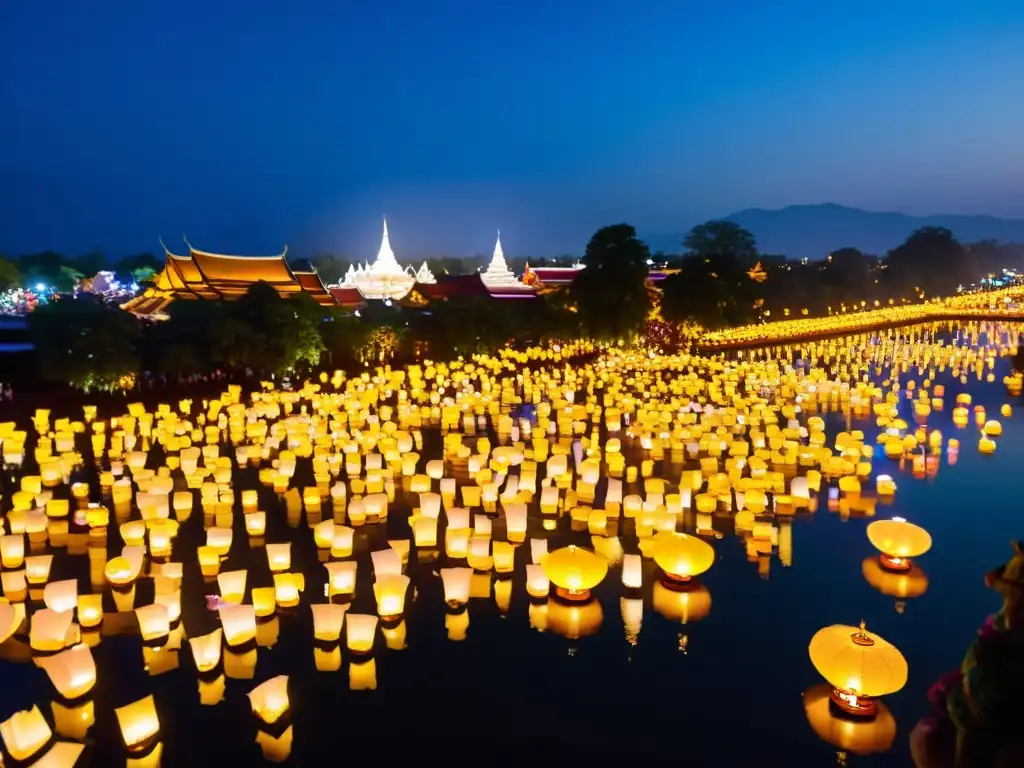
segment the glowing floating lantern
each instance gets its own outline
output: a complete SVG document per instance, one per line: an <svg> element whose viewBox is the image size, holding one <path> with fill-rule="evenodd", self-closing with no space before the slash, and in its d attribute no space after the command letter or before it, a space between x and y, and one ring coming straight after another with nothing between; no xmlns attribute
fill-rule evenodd
<svg viewBox="0 0 1024 768"><path fill-rule="evenodd" d="M253 713L264 723L272 726L290 711L290 702L288 694L288 675L279 675L265 681L249 692L248 696Z"/></svg>
<svg viewBox="0 0 1024 768"><path fill-rule="evenodd" d="M346 638L346 644L351 653L364 655L372 652L378 621L378 616L364 614L348 613L345 620Z"/></svg>
<svg viewBox="0 0 1024 768"><path fill-rule="evenodd" d="M877 698L901 690L907 681L908 671L907 663L897 648L876 634L868 632L862 621L860 627L835 625L819 630L810 641L809 650L811 661L819 673L832 687L830 697L833 704L845 713L863 717L874 717L878 712Z"/></svg>
<svg viewBox="0 0 1024 768"><path fill-rule="evenodd" d="M224 634L225 643L230 647L236 647L243 646L255 640L256 636L256 613L254 607L250 605L238 605L226 604L219 607L219 614Z"/></svg>
<svg viewBox="0 0 1024 768"><path fill-rule="evenodd" d="M95 661L90 648L84 644L78 644L57 654L37 659L37 663L43 668L57 692L67 700L75 700L89 693L94 686L97 678Z"/></svg>
<svg viewBox="0 0 1024 768"><path fill-rule="evenodd" d="M386 621L396 619L401 616L404 611L407 590L411 579L401 574L397 575L387 575L376 580L373 587L377 605L378 613L382 619Z"/></svg>
<svg viewBox="0 0 1024 768"><path fill-rule="evenodd" d="M159 720L153 696L149 695L137 701L122 707L116 708L115 712L125 746L130 753L136 753L143 752L155 742L159 735L160 729Z"/></svg>
<svg viewBox="0 0 1024 768"><path fill-rule="evenodd" d="M37 706L33 706L32 710L16 711L10 718L0 724L0 737L3 741L5 747L11 758L22 763L26 763L38 753L48 744L52 735L52 731Z"/></svg>
<svg viewBox="0 0 1024 768"><path fill-rule="evenodd" d="M324 564L328 572L327 596L332 597L336 595L349 595L355 593L357 564L354 560L347 562L332 562Z"/></svg>
<svg viewBox="0 0 1024 768"><path fill-rule="evenodd" d="M905 571L910 569L912 558L918 557L924 554L931 548L932 538L926 530L901 518L894 518L890 520L881 520L873 522L866 528L869 541L880 553L880 561L885 568L894 571Z"/></svg>
<svg viewBox="0 0 1024 768"><path fill-rule="evenodd" d="M571 545L550 553L543 559L541 565L545 573L556 588L556 594L561 598L572 601L585 601L590 599L592 589L601 583L607 573L608 567L607 560L585 549Z"/></svg>
<svg viewBox="0 0 1024 768"><path fill-rule="evenodd" d="M348 606L329 603L318 603L311 606L313 618L314 638L321 642L337 642L340 636Z"/></svg>
<svg viewBox="0 0 1024 768"><path fill-rule="evenodd" d="M90 594L88 595L78 595L77 600L77 616L78 622L82 628L90 629L99 626L103 619L102 600L102 594Z"/></svg>
<svg viewBox="0 0 1024 768"><path fill-rule="evenodd" d="M628 589L638 589L642 587L642 556L633 554L628 554L623 556L622 565L622 585Z"/></svg>
<svg viewBox="0 0 1024 768"><path fill-rule="evenodd" d="M468 567L456 567L454 568L441 568L440 573L443 584L445 601L449 606L456 607L464 605L469 602L473 569Z"/></svg>
<svg viewBox="0 0 1024 768"><path fill-rule="evenodd" d="M881 497L891 497L895 495L896 489L896 484L893 478L889 475L881 474L876 477L876 493Z"/></svg>
<svg viewBox="0 0 1024 768"><path fill-rule="evenodd" d="M0 564L6 569L14 569L18 568L23 564L25 555L25 541L23 532L18 534L4 535L0 536Z"/></svg>
<svg viewBox="0 0 1024 768"><path fill-rule="evenodd" d="M148 642L165 638L170 632L170 620L167 608L163 604L155 603L135 610L141 634L144 641Z"/></svg>
<svg viewBox="0 0 1024 768"><path fill-rule="evenodd" d="M221 648L223 633L222 628L217 628L212 633L196 637L189 638L189 643L198 673L208 673L217 667L221 659Z"/></svg>
<svg viewBox="0 0 1024 768"><path fill-rule="evenodd" d="M74 635L72 628L74 615L72 611L57 612L49 609L41 609L33 613L31 617L29 639L31 648L36 651L50 653L60 651L68 645L69 637Z"/></svg>
<svg viewBox="0 0 1024 768"><path fill-rule="evenodd" d="M655 561L662 570L670 583L683 584L707 571L714 562L715 553L713 548L700 538L681 533L664 532L658 534L655 539L653 556Z"/></svg>
<svg viewBox="0 0 1024 768"><path fill-rule="evenodd" d="M548 598L550 590L550 580L541 565L531 563L526 566L526 581L527 591L531 598Z"/></svg>

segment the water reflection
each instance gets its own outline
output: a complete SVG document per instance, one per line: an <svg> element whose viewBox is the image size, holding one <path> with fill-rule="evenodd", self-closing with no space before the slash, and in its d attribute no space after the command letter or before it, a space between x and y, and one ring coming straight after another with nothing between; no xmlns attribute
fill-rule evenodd
<svg viewBox="0 0 1024 768"><path fill-rule="evenodd" d="M788 569L801 560L794 529L823 515L854 522L893 512L924 522L923 511L900 501L913 482L935 481L970 445L966 430L977 429L977 453L988 455L1004 444L1003 427L956 385L971 379L1002 391L994 373L997 360L1017 345L1017 328L978 325L937 346L931 328L755 352L729 360L618 353L579 368L518 369L516 358L397 371L308 385L296 392L228 392L219 400L133 407L124 415L37 413L30 423L0 425L5 470L0 654L7 663L34 662L45 676L5 712L12 740L30 747L53 749L30 703L52 701L52 732L70 742L90 741L100 760L202 759L203 749L174 724L180 712L226 710L241 727L266 759L281 762L303 738L302 713L291 706L313 688L308 673L340 674L348 692L395 690L388 671L450 658L432 642L436 636L465 648L525 625L561 641L576 657L607 636L636 653L649 641L708 660L729 662L717 616L732 638L749 632L736 596L741 579L774 580L772 564ZM828 720L825 697L804 695L813 732L842 751L861 754L888 749L896 724L883 703L873 724ZM929 582L919 564L899 560L935 555L885 546L862 562L863 579L898 607L925 594ZM843 547L862 554L872 547L861 523L844 528ZM744 559L750 565L725 589L713 580ZM861 603L837 606L856 621ZM808 570L806 581L842 577ZM793 665L792 677L806 683L809 672ZM961 438L945 437L949 415ZM233 746L239 733L229 729L222 739ZM547 666L554 679L572 672ZM502 666L505 649L487 663Z"/></svg>

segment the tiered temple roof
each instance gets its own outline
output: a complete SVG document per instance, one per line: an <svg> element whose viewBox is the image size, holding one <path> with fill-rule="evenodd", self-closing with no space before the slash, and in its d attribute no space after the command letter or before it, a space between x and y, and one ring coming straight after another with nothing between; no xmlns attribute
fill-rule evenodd
<svg viewBox="0 0 1024 768"><path fill-rule="evenodd" d="M162 313L174 299L235 299L245 294L254 283L263 282L273 286L283 297L305 292L323 306L336 304L335 299L324 286L314 268L302 271L291 269L286 260L287 248L279 255L255 257L224 255L195 249L186 241L188 256L175 254L164 246L166 256L165 267L155 278L152 286L121 306L137 314L152 315Z"/></svg>

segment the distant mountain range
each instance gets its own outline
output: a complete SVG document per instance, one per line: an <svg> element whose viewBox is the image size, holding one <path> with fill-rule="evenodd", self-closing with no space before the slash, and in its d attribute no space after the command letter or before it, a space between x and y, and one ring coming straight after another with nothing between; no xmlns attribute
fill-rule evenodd
<svg viewBox="0 0 1024 768"><path fill-rule="evenodd" d="M832 251L849 246L871 254L881 255L903 242L914 229L926 226L947 227L962 242L968 243L988 239L1004 242L1024 242L1024 219L1005 219L980 215L938 215L919 217L900 213L874 212L832 204L796 205L777 210L747 209L723 217L737 223L755 235L761 253L784 254L790 258L822 258ZM646 235L644 239L652 252L679 253L686 233Z"/></svg>

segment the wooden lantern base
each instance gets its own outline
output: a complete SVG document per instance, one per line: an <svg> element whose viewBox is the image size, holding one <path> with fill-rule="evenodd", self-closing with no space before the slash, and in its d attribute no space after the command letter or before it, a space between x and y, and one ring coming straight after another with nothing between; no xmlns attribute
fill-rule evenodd
<svg viewBox="0 0 1024 768"><path fill-rule="evenodd" d="M581 590L575 591L556 586L555 591L556 596L565 601L575 603L588 601L591 596L591 590Z"/></svg>
<svg viewBox="0 0 1024 768"><path fill-rule="evenodd" d="M844 715L857 718L870 720L877 716L879 709L878 701L872 697L858 696L833 688L830 695L830 703Z"/></svg>
<svg viewBox="0 0 1024 768"><path fill-rule="evenodd" d="M910 570L912 564L910 558L899 558L883 553L879 557L881 566L888 571L900 573L906 572Z"/></svg>

